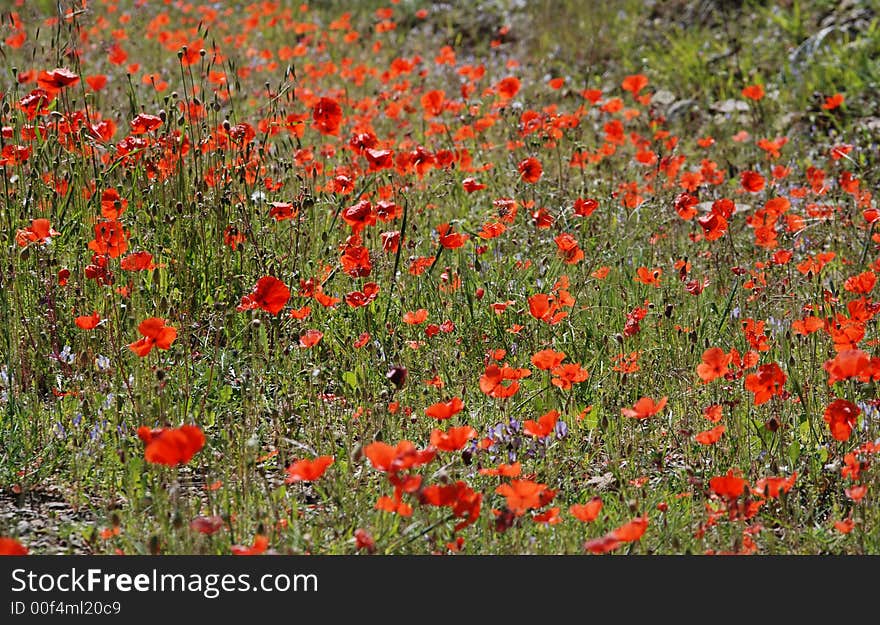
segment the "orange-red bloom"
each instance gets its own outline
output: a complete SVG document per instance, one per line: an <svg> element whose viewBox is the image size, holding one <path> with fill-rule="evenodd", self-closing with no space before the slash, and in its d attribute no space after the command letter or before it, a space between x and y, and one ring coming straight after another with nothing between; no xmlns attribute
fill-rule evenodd
<svg viewBox="0 0 880 625"><path fill-rule="evenodd" d="M151 429L145 426L138 428L137 435L145 444L145 459L151 463L175 466L188 463L205 445L205 436L199 427L192 425L185 425L178 428L167 428Z"/></svg>
<svg viewBox="0 0 880 625"><path fill-rule="evenodd" d="M264 276L258 280L251 293L241 298L241 303L235 310L244 311L259 308L276 316L283 309L290 297L290 289L280 280L272 276Z"/></svg>
<svg viewBox="0 0 880 625"><path fill-rule="evenodd" d="M312 482L318 479L323 475L327 468L333 464L334 460L334 456L321 456L313 459L303 459L295 462L286 468L288 475L285 481L286 483L303 482Z"/></svg>
<svg viewBox="0 0 880 625"><path fill-rule="evenodd" d="M144 337L130 344L129 348L140 357L145 357L155 347L162 350L168 350L177 336L177 329L173 327L165 325L165 320L161 318L152 317L145 320L140 323L138 327L139 331Z"/></svg>
<svg viewBox="0 0 880 625"><path fill-rule="evenodd" d="M668 398L664 396L657 403L652 397L643 397L637 401L632 408L622 408L621 413L625 416L637 419L646 419L656 414L666 406Z"/></svg>

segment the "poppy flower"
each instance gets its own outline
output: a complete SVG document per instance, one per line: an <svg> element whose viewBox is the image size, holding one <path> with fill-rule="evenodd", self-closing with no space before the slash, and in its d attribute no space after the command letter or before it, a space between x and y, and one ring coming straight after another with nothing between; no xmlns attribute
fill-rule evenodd
<svg viewBox="0 0 880 625"><path fill-rule="evenodd" d="M235 309L239 312L259 308L276 316L284 308L290 297L290 289L280 280L272 276L264 276L259 279L250 294L242 297L240 305Z"/></svg>
<svg viewBox="0 0 880 625"><path fill-rule="evenodd" d="M402 318L403 322L409 325L418 325L423 323L427 320L428 313L427 309L419 309L415 311L409 311L404 314Z"/></svg>
<svg viewBox="0 0 880 625"><path fill-rule="evenodd" d="M791 489L796 481L798 475L796 471L792 475L787 478L781 477L768 477L759 479L752 490L753 494L760 497L778 498L781 493L788 493Z"/></svg>
<svg viewBox="0 0 880 625"><path fill-rule="evenodd" d="M521 474L521 462L516 462L512 464L500 464L495 468L485 468L478 470L481 475L489 476L516 477Z"/></svg>
<svg viewBox="0 0 880 625"><path fill-rule="evenodd" d="M375 552L375 542L371 534L362 528L357 528L354 533L355 545L356 550L365 550L369 553Z"/></svg>
<svg viewBox="0 0 880 625"><path fill-rule="evenodd" d="M517 77L510 76L503 79L495 86L495 90L501 98L505 100L510 99L516 96L520 89L521 83Z"/></svg>
<svg viewBox="0 0 880 625"><path fill-rule="evenodd" d="M146 134L159 127L163 124L162 119L156 116L145 114L140 114L130 121L131 134L138 135Z"/></svg>
<svg viewBox="0 0 880 625"><path fill-rule="evenodd" d="M443 111L446 99L445 94L442 90L433 90L424 94L420 100L424 113L424 119L430 119L439 116Z"/></svg>
<svg viewBox="0 0 880 625"><path fill-rule="evenodd" d="M585 256L575 237L567 233L563 233L554 238L559 254L563 259L566 264L576 264L585 258Z"/></svg>
<svg viewBox="0 0 880 625"><path fill-rule="evenodd" d="M720 421L722 417L722 413L723 407L719 404L714 404L707 407L703 410L703 416L712 423L716 423Z"/></svg>
<svg viewBox="0 0 880 625"><path fill-rule="evenodd" d="M530 509L541 507L543 505L541 495L547 488L546 484L537 483L530 480L513 480L509 483L505 483L497 487L495 491L496 493L505 497L508 509L517 516L520 516Z"/></svg>
<svg viewBox="0 0 880 625"><path fill-rule="evenodd" d="M120 222L114 219L104 219L94 225L95 238L88 243L88 248L97 254L106 255L112 258L116 258L127 251L129 234L124 228Z"/></svg>
<svg viewBox="0 0 880 625"><path fill-rule="evenodd" d="M706 431L701 432L695 435L696 442L707 446L717 443L726 430L725 425L719 425Z"/></svg>
<svg viewBox="0 0 880 625"><path fill-rule="evenodd" d="M621 87L622 89L631 93L633 97L637 96L640 91L648 85L648 78L641 74L627 75L622 82Z"/></svg>
<svg viewBox="0 0 880 625"><path fill-rule="evenodd" d="M760 405L766 402L775 395L779 395L784 391L783 387L787 378L785 374L775 362L760 366L757 373L748 375L745 380L745 388L755 394L754 405Z"/></svg>
<svg viewBox="0 0 880 625"><path fill-rule="evenodd" d="M116 189L108 189L102 192L100 200L101 202L101 212L103 217L107 219L116 219L124 213L128 206L128 200L122 198Z"/></svg>
<svg viewBox="0 0 880 625"><path fill-rule="evenodd" d="M53 229L49 220L44 218L33 219L30 226L24 229L20 229L16 231L16 242L20 247L24 247L33 242L44 244L50 242L52 237L59 236L60 233Z"/></svg>
<svg viewBox="0 0 880 625"><path fill-rule="evenodd" d="M641 539L648 526L648 521L647 517L639 517L610 532L599 538L588 541L584 544L584 549L592 553L599 554L607 553L618 548L626 542L634 542Z"/></svg>
<svg viewBox="0 0 880 625"><path fill-rule="evenodd" d="M764 97L765 93L763 85L759 84L753 84L755 85L750 85L742 89L742 93L743 97L750 99L754 101L760 101Z"/></svg>
<svg viewBox="0 0 880 625"><path fill-rule="evenodd" d="M735 473L734 469L730 469L726 475L722 476L717 476L710 479L709 486L713 493L729 500L735 500L739 498L748 487L747 481L740 477L738 473Z"/></svg>
<svg viewBox="0 0 880 625"><path fill-rule="evenodd" d="M314 122L314 126L322 135L338 135L341 125L343 117L342 108L336 100L326 97L321 97L313 107L312 112L312 117Z"/></svg>
<svg viewBox="0 0 880 625"><path fill-rule="evenodd" d="M19 556L28 555L29 550L25 547L16 539L9 537L0 537L0 556Z"/></svg>
<svg viewBox="0 0 880 625"><path fill-rule="evenodd" d="M395 447L380 441L373 442L364 448L364 453L374 468L382 472L392 474L429 463L437 455L434 449L418 450L411 441L402 440Z"/></svg>
<svg viewBox="0 0 880 625"><path fill-rule="evenodd" d="M469 440L477 436L476 430L469 426L451 427L445 432L437 429L433 430L430 436L430 445L440 450L452 452L462 450Z"/></svg>
<svg viewBox="0 0 880 625"><path fill-rule="evenodd" d="M557 410L552 410L539 417L538 422L531 420L526 420L523 424L523 432L528 435L539 438L545 438L554 432L555 427L560 415Z"/></svg>
<svg viewBox="0 0 880 625"><path fill-rule="evenodd" d="M586 381L589 377L589 372L582 368L580 364L576 363L568 363L554 367L551 371L552 378L550 383L563 390L570 390L574 384Z"/></svg>
<svg viewBox="0 0 880 625"><path fill-rule="evenodd" d="M453 397L452 399L446 402L438 402L425 409L425 414L430 417L440 420L446 420L457 414L462 410L464 405L461 399L457 397Z"/></svg>
<svg viewBox="0 0 880 625"><path fill-rule="evenodd" d="M731 356L718 347L713 347L704 351L702 357L702 363L697 366L697 373L701 380L706 384L727 374L729 370L728 367L731 361Z"/></svg>
<svg viewBox="0 0 880 625"><path fill-rule="evenodd" d="M299 345L303 348L308 349L315 346L320 342L324 335L322 332L314 329L308 329L299 337Z"/></svg>
<svg viewBox="0 0 880 625"><path fill-rule="evenodd" d="M80 79L78 75L65 68L57 68L50 71L41 71L37 78L37 85L52 95L63 89L70 86L76 85Z"/></svg>
<svg viewBox="0 0 880 625"><path fill-rule="evenodd" d="M656 414L666 406L668 398L664 396L657 403L652 397L643 397L636 402L632 408L622 408L621 413L625 416L637 419L646 419Z"/></svg>
<svg viewBox="0 0 880 625"><path fill-rule="evenodd" d="M77 326L78 327L85 330L92 330L100 323L101 319L100 315L96 312L94 312L90 315L76 317L74 321Z"/></svg>
<svg viewBox="0 0 880 625"><path fill-rule="evenodd" d="M518 170L523 181L529 183L537 183L543 175L543 168L540 161L534 157L530 157L518 163Z"/></svg>
<svg viewBox="0 0 880 625"><path fill-rule="evenodd" d="M485 394L494 398L505 398L513 396L519 389L519 384L518 380L531 375L531 371L523 368L512 368L506 365L500 368L497 364L493 363L488 365L479 380L480 390Z"/></svg>
<svg viewBox="0 0 880 625"><path fill-rule="evenodd" d="M474 177L465 178L462 182L462 185L465 191L470 194L475 192L486 188L486 185L479 183Z"/></svg>
<svg viewBox="0 0 880 625"><path fill-rule="evenodd" d="M535 353L531 359L531 363L539 369L544 370L549 370L561 364L567 355L563 352L557 352L551 349L546 349Z"/></svg>
<svg viewBox="0 0 880 625"><path fill-rule="evenodd" d="M837 399L826 407L823 417L828 426L833 438L839 441L844 441L848 440L854 427L861 410L858 406L844 399Z"/></svg>
<svg viewBox="0 0 880 625"><path fill-rule="evenodd" d="M177 329L173 327L165 325L165 319L152 317L143 321L138 325L138 330L144 338L129 344L129 348L140 357L145 357L155 347L162 350L168 350L177 336Z"/></svg>
<svg viewBox="0 0 880 625"><path fill-rule="evenodd" d="M224 527L225 523L222 517L218 515L214 515L209 517L202 516L198 516L190 522L190 528L197 532L206 535L212 535L220 530Z"/></svg>
<svg viewBox="0 0 880 625"><path fill-rule="evenodd" d="M757 172L749 170L742 173L740 177L740 180L742 188L751 193L756 193L761 191L765 185L765 180L763 176Z"/></svg>
<svg viewBox="0 0 880 625"><path fill-rule="evenodd" d="M187 463L205 446L205 436L199 427L192 425L185 425L178 428L167 428L151 429L145 426L138 428L137 435L145 444L145 459L150 463L167 465L171 467Z"/></svg>
<svg viewBox="0 0 880 625"><path fill-rule="evenodd" d="M574 504L569 509L570 514L582 522L592 522L597 518L603 506L601 498L597 496L593 498L585 504Z"/></svg>
<svg viewBox="0 0 880 625"><path fill-rule="evenodd" d="M153 261L153 257L149 252L143 251L139 251L128 255L120 261L120 266L123 270L130 271L145 271L157 268L157 266Z"/></svg>
<svg viewBox="0 0 880 625"><path fill-rule="evenodd" d="M295 462L287 467L286 471L288 475L285 481L288 484L296 482L311 482L315 481L321 477L329 466L333 464L334 460L333 456L321 456L311 460L307 459L303 459Z"/></svg>
<svg viewBox="0 0 880 625"><path fill-rule="evenodd" d="M260 555L266 552L268 548L268 538L263 535L257 534L254 539L253 544L249 546L244 545L234 545L230 548L233 555L242 556L249 556Z"/></svg>
<svg viewBox="0 0 880 625"><path fill-rule="evenodd" d="M355 204L346 208L342 214L342 218L352 229L352 233L359 233L366 227L376 224L377 215L373 208L372 203L368 200L361 200Z"/></svg>
<svg viewBox="0 0 880 625"><path fill-rule="evenodd" d="M662 274L662 269L658 268L650 269L646 267L639 267L637 270L637 275L634 280L650 286L659 287L660 285L660 278Z"/></svg>
<svg viewBox="0 0 880 625"><path fill-rule="evenodd" d="M833 110L841 106L844 102L844 96L840 92L835 94L827 97L824 102L821 108L824 110Z"/></svg>
<svg viewBox="0 0 880 625"><path fill-rule="evenodd" d="M865 352L859 349L839 351L833 358L826 361L823 365L824 370L828 373L828 382L829 386L846 379L855 378L865 382L874 379L876 370L873 359Z"/></svg>
<svg viewBox="0 0 880 625"><path fill-rule="evenodd" d="M450 249L455 249L463 246L468 239L468 235L460 233L453 232L452 227L448 224L444 223L437 226L436 230L439 235L439 243L443 248Z"/></svg>

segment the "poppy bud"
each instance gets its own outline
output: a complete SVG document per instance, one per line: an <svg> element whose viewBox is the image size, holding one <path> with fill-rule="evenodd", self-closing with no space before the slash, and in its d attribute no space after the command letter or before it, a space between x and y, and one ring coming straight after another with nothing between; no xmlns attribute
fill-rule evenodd
<svg viewBox="0 0 880 625"><path fill-rule="evenodd" d="M478 288L475 293L476 296L478 300L482 300L485 294L485 290L482 288Z"/></svg>

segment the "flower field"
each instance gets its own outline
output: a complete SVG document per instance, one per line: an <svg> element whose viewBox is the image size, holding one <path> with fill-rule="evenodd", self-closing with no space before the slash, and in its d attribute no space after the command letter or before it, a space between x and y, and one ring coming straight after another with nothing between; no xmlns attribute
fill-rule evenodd
<svg viewBox="0 0 880 625"><path fill-rule="evenodd" d="M664 3L488 2L476 7L416 2L216 3L79 0L68 3L10 2L1 19L0 186L0 553L159 554L880 554L880 425L877 276L880 271L877 96L880 25L868 2L837 11L827 3Z"/></svg>

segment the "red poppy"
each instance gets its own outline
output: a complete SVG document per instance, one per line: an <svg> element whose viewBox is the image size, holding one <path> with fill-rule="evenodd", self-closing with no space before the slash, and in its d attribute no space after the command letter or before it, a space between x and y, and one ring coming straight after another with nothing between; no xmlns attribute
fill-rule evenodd
<svg viewBox="0 0 880 625"><path fill-rule="evenodd" d="M268 539L266 536L258 534L255 537L252 545L248 546L244 545L234 545L230 548L233 555L242 556L249 556L260 555L266 552L268 548Z"/></svg>
<svg viewBox="0 0 880 625"><path fill-rule="evenodd" d="M430 417L440 420L446 420L457 414L462 410L464 405L461 399L457 397L453 397L452 399L446 402L438 402L425 409L425 414Z"/></svg>
<svg viewBox="0 0 880 625"><path fill-rule="evenodd" d="M718 442L726 430L725 425L719 425L709 430L698 433L695 436L695 441L703 445L712 445Z"/></svg>
<svg viewBox="0 0 880 625"><path fill-rule="evenodd" d="M643 397L636 402L632 408L622 408L621 413L625 416L637 419L646 419L656 414L666 406L668 398L664 396L657 403L652 397Z"/></svg>
<svg viewBox="0 0 880 625"><path fill-rule="evenodd" d="M717 476L710 479L709 486L713 493L729 500L735 500L739 498L748 487L748 482L735 473L734 469L730 469L725 476Z"/></svg>
<svg viewBox="0 0 880 625"><path fill-rule="evenodd" d="M597 496L593 498L585 504L574 504L569 509L570 514L582 522L592 522L597 518L603 506L601 498Z"/></svg>
<svg viewBox="0 0 880 625"><path fill-rule="evenodd" d="M197 532L207 535L212 535L220 530L224 527L225 523L222 517L218 515L214 515L209 517L203 516L196 516L190 523L190 528Z"/></svg>
<svg viewBox="0 0 880 625"><path fill-rule="evenodd" d="M436 229L439 235L439 244L444 248L451 249L455 249L463 246L468 239L468 235L460 233L453 232L452 227L448 224L444 223L439 225Z"/></svg>
<svg viewBox="0 0 880 625"><path fill-rule="evenodd" d="M19 556L28 555L29 552L27 548L22 545L18 540L10 537L0 537L0 556Z"/></svg>
<svg viewBox="0 0 880 625"><path fill-rule="evenodd" d="M424 118L428 119L439 116L443 112L445 101L445 93L441 90L434 90L426 93L422 96L420 100L424 113Z"/></svg>
<svg viewBox="0 0 880 625"><path fill-rule="evenodd" d="M343 117L342 109L338 102L332 98L322 97L318 101L314 106L312 110L312 117L314 122L314 126L321 134L328 135L338 135Z"/></svg>
<svg viewBox="0 0 880 625"><path fill-rule="evenodd" d="M765 95L765 91L763 85L759 84L756 84L745 87L741 92L744 97L752 100L757 101L761 100Z"/></svg>
<svg viewBox="0 0 880 625"><path fill-rule="evenodd" d="M534 157L529 157L519 163L518 170L523 181L529 183L537 183L543 175L543 168L540 161Z"/></svg>
<svg viewBox="0 0 880 625"><path fill-rule="evenodd" d="M321 477L329 466L333 464L334 460L334 456L321 456L311 460L307 459L298 460L286 468L288 475L285 481L286 483L303 482L311 482L315 481Z"/></svg>
<svg viewBox="0 0 880 625"><path fill-rule="evenodd" d="M145 114L138 114L130 123L131 133L134 135L146 134L159 127L163 124L162 119L156 116Z"/></svg>
<svg viewBox="0 0 880 625"><path fill-rule="evenodd" d="M702 363L697 366L697 373L703 382L707 384L718 378L722 377L728 373L728 366L731 361L731 356L718 347L713 347L704 351L702 357Z"/></svg>
<svg viewBox="0 0 880 625"><path fill-rule="evenodd" d="M521 473L521 462L516 462L509 465L504 463L500 464L495 468L484 468L479 470L480 475L507 477L518 477Z"/></svg>
<svg viewBox="0 0 880 625"><path fill-rule="evenodd" d="M754 405L760 405L768 401L772 396L782 394L787 376L775 362L760 366L757 374L751 374L746 377L745 382L745 388L755 394Z"/></svg>
<svg viewBox="0 0 880 625"><path fill-rule="evenodd" d="M129 234L124 228L121 223L114 219L109 220L102 220L95 224L94 228L95 234L95 238L88 243L88 247L97 254L106 255L112 258L116 258L127 251Z"/></svg>
<svg viewBox="0 0 880 625"><path fill-rule="evenodd" d="M38 74L37 81L38 86L45 90L50 94L54 94L63 89L70 86L76 85L80 79L78 75L65 68L59 68L49 71L42 71Z"/></svg>
<svg viewBox="0 0 880 625"><path fill-rule="evenodd" d="M503 484L497 487L495 491L498 494L506 497L508 509L519 517L530 509L541 507L543 505L541 494L547 490L547 486L530 480L513 480L509 483Z"/></svg>
<svg viewBox="0 0 880 625"><path fill-rule="evenodd" d="M658 268L650 269L646 267L639 267L637 270L637 275L634 280L650 286L659 287L660 285L660 278L662 274L662 269Z"/></svg>
<svg viewBox="0 0 880 625"><path fill-rule="evenodd" d="M52 238L61 234L52 228L49 220L44 218L33 219L29 228L16 230L16 241L19 246L24 247L33 242L44 244L49 242Z"/></svg>
<svg viewBox="0 0 880 625"><path fill-rule="evenodd" d="M313 347L319 343L324 335L323 333L318 330L312 329L308 329L299 337L299 345L303 348L308 349Z"/></svg>
<svg viewBox="0 0 880 625"><path fill-rule="evenodd" d="M143 251L139 251L128 255L120 261L120 266L123 270L130 271L143 271L152 270L158 267L153 261L153 257L149 252Z"/></svg>
<svg viewBox="0 0 880 625"><path fill-rule="evenodd" d="M177 336L177 329L173 327L165 325L165 319L152 317L145 320L139 324L138 329L143 337L134 343L129 344L129 348L140 357L145 357L155 347L164 350L168 350Z"/></svg>
<svg viewBox="0 0 880 625"><path fill-rule="evenodd" d="M745 171L741 174L740 179L742 188L749 192L754 193L760 192L765 187L765 180L763 176L757 172L753 171Z"/></svg>
<svg viewBox="0 0 880 625"><path fill-rule="evenodd" d="M167 428L151 429L145 426L138 428L137 435L145 444L145 458L147 462L169 466L175 466L188 463L205 445L205 436L199 427L191 425L185 425L178 428Z"/></svg>
<svg viewBox="0 0 880 625"><path fill-rule="evenodd" d="M568 363L554 367L551 371L552 378L551 383L564 391L571 389L573 384L586 381L589 377L589 372L581 367L579 363Z"/></svg>
<svg viewBox="0 0 880 625"><path fill-rule="evenodd" d="M436 456L436 451L432 449L418 450L412 442L404 440L393 446L380 441L373 442L364 448L364 454L375 468L382 472L392 474L429 463Z"/></svg>
<svg viewBox="0 0 880 625"><path fill-rule="evenodd" d="M865 382L874 379L876 370L875 359L871 358L867 353L859 349L839 351L834 358L825 361L823 366L829 377L828 382L829 386L846 379L855 378Z"/></svg>
<svg viewBox="0 0 880 625"><path fill-rule="evenodd" d="M500 368L497 364L493 363L488 365L479 380L479 385L482 392L490 397L499 398L505 398L513 396L519 389L519 379L531 375L531 371L523 368L512 368L506 365Z"/></svg>
<svg viewBox="0 0 880 625"><path fill-rule="evenodd" d="M496 91L501 98L506 100L514 97L519 91L521 84L520 80L516 77L510 76L501 80L496 86Z"/></svg>
<svg viewBox="0 0 880 625"><path fill-rule="evenodd" d="M476 430L469 426L451 427L445 432L437 429L433 430L430 436L430 445L440 450L452 452L462 450L469 440L477 436Z"/></svg>
<svg viewBox="0 0 880 625"><path fill-rule="evenodd" d="M244 311L259 308L276 316L284 308L290 297L290 290L282 281L272 276L264 276L258 280L251 293L241 298L241 302L236 311Z"/></svg>
<svg viewBox="0 0 880 625"><path fill-rule="evenodd" d="M835 399L824 411L823 418L828 425L833 438L840 441L844 441L848 440L854 427L856 426L857 418L861 413L861 409L853 403L843 399Z"/></svg>
<svg viewBox="0 0 880 625"><path fill-rule="evenodd" d="M637 74L626 76L622 82L621 87L622 89L631 93L633 97L637 96L640 91L648 85L648 78L641 74Z"/></svg>
<svg viewBox="0 0 880 625"><path fill-rule="evenodd" d="M561 256L566 264L576 264L584 259L585 255L580 247L576 238L570 234L566 233L562 233L553 239L557 246L559 255Z"/></svg>
<svg viewBox="0 0 880 625"><path fill-rule="evenodd" d="M778 498L781 493L788 493L791 489L796 481L798 473L794 472L789 478L779 477L768 477L759 479L752 490L753 494L760 497Z"/></svg>
<svg viewBox="0 0 880 625"><path fill-rule="evenodd" d="M526 420L523 424L523 432L528 435L539 438L543 438L548 436L553 433L555 427L560 415L557 410L552 410L539 417L538 422L531 420Z"/></svg>
<svg viewBox="0 0 880 625"><path fill-rule="evenodd" d="M423 323L427 320L428 313L427 309L419 309L415 311L409 311L404 314L402 318L403 322L409 325L418 325Z"/></svg>
<svg viewBox="0 0 880 625"><path fill-rule="evenodd" d="M827 97L824 102L822 106L822 110L833 110L839 107L844 103L844 97L842 93L838 93Z"/></svg>
<svg viewBox="0 0 880 625"><path fill-rule="evenodd" d="M562 363L566 356L565 352L557 352L551 349L546 349L535 353L531 359L531 363L539 369L544 370L549 370L554 368Z"/></svg>
<svg viewBox="0 0 880 625"><path fill-rule="evenodd" d="M94 312L90 315L75 317L75 324L80 328L86 330L92 330L100 323L101 319L100 315L96 312Z"/></svg>

